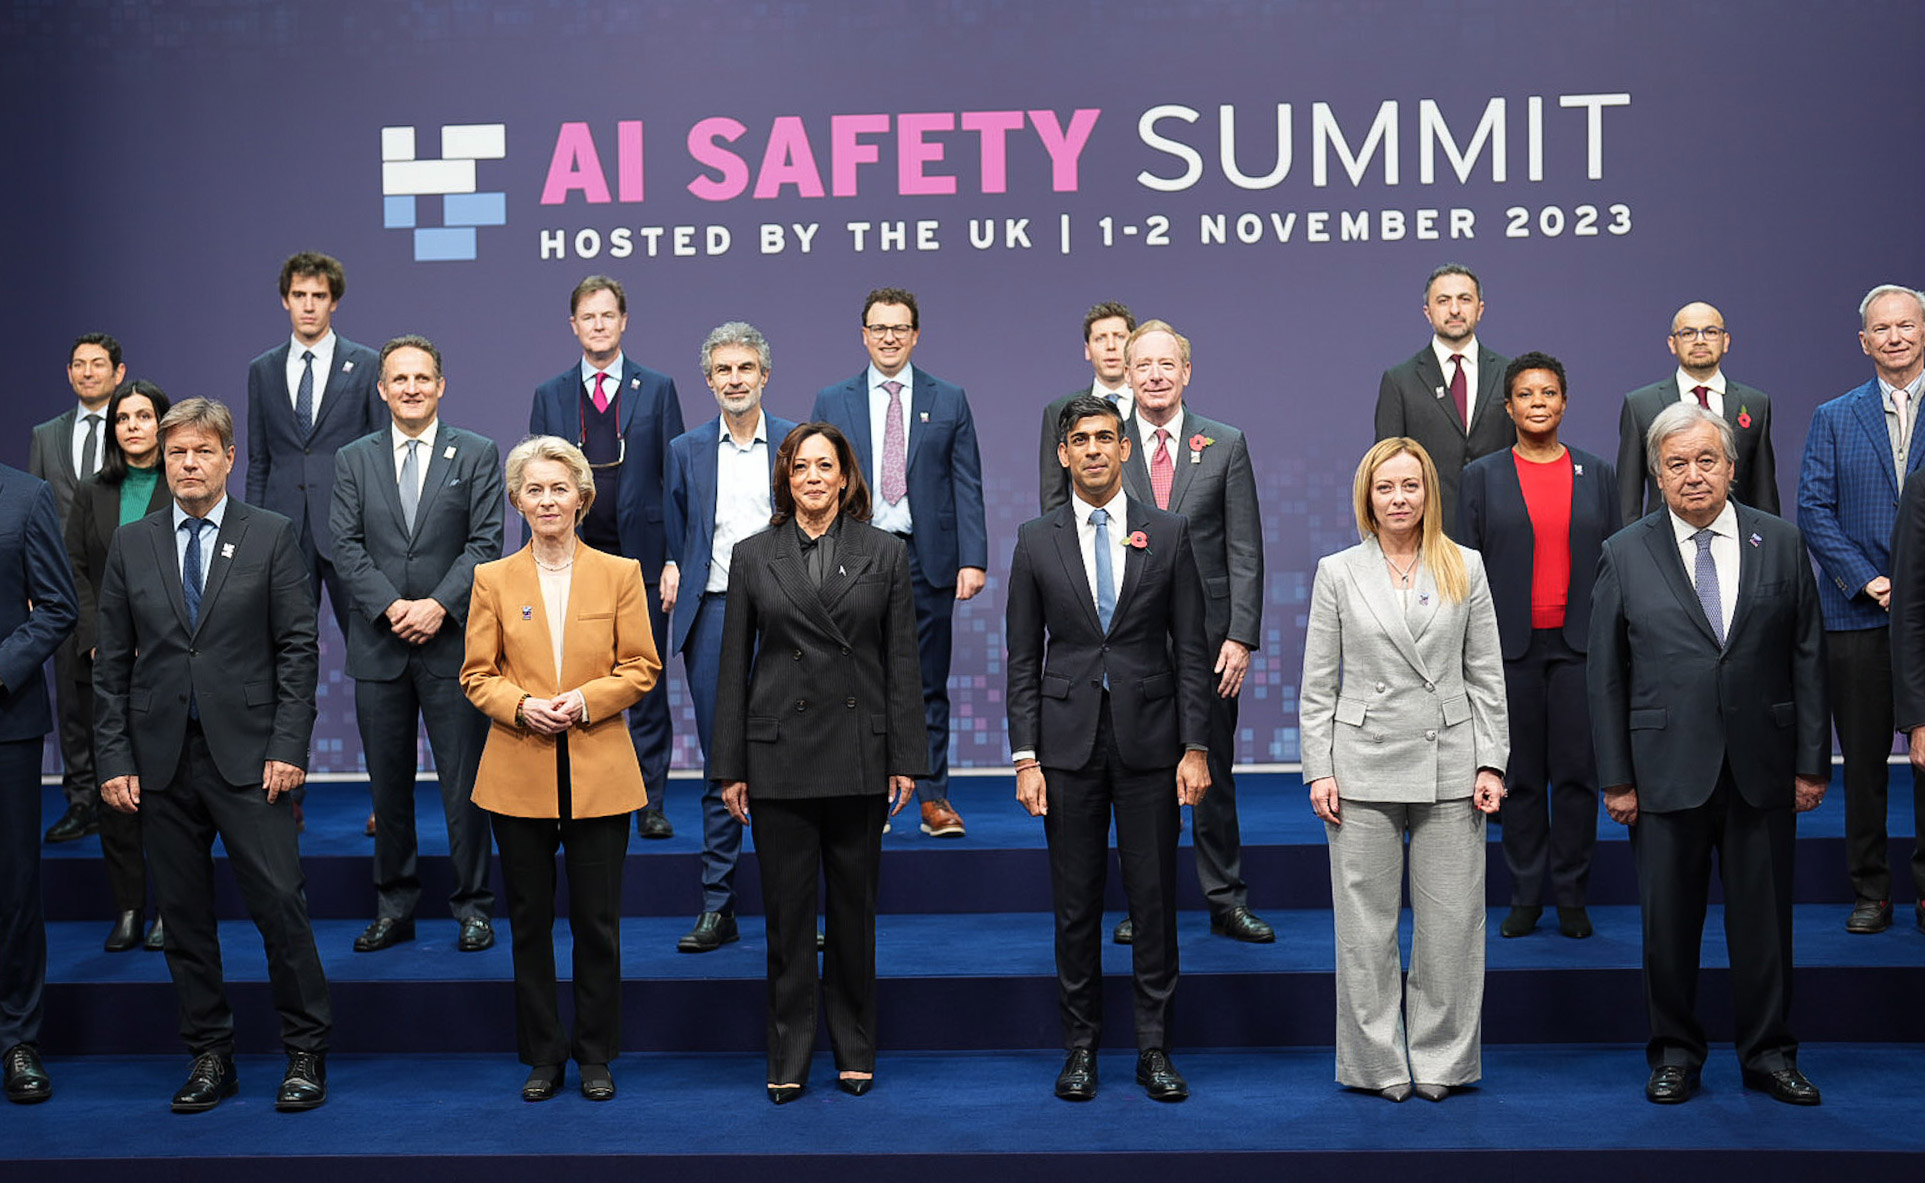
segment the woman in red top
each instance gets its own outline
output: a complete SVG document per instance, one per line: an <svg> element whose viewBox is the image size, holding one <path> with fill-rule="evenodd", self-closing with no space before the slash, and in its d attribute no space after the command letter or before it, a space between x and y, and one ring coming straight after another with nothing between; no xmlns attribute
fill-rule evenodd
<svg viewBox="0 0 1925 1183"><path fill-rule="evenodd" d="M1511 751L1502 821L1503 849L1512 880L1512 909L1499 928L1503 937L1521 937L1536 928L1549 885L1564 936L1583 938L1593 931L1584 906L1597 822L1597 784L1584 679L1592 587L1603 539L1618 527L1614 473L1609 462L1561 442L1558 432L1566 409L1566 375L1557 358L1530 351L1511 361L1504 374L1505 407L1518 432L1515 447L1472 462L1461 477L1459 538L1482 554L1489 579L1505 665Z"/></svg>

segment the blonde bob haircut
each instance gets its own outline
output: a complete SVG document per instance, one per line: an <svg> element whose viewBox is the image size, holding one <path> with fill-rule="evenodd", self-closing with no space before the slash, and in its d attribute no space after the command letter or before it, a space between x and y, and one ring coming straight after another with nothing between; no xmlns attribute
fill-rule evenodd
<svg viewBox="0 0 1925 1183"><path fill-rule="evenodd" d="M510 451L505 462L505 479L510 503L518 512L522 511L519 497L524 469L529 462L545 460L558 462L567 468L581 495L576 516L577 526L584 519L594 501L596 492L593 471L580 448L559 437L545 435L526 437Z"/></svg>
<svg viewBox="0 0 1925 1183"><path fill-rule="evenodd" d="M1371 488L1377 469L1400 454L1411 454L1421 466L1425 502L1421 523L1420 561L1429 568L1440 595L1449 602L1461 602L1468 593L1468 579L1463 558L1457 545L1445 536L1440 520L1441 492L1436 467L1422 445L1409 437L1392 437L1379 442L1366 452L1356 471L1353 488L1355 513L1361 540L1375 538L1379 532L1371 504Z"/></svg>

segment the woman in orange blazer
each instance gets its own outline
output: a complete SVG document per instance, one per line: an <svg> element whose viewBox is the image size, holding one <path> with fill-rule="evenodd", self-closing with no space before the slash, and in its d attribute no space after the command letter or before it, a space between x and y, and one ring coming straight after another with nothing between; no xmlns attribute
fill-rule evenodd
<svg viewBox="0 0 1925 1183"><path fill-rule="evenodd" d="M639 564L587 547L574 533L595 497L592 471L578 448L556 437L537 436L516 445L505 462L509 500L529 523L531 542L518 553L476 568L461 679L466 696L492 721L472 800L492 814L511 926L519 1058L532 1069L522 1089L523 1100L544 1101L559 1092L567 1059L578 1062L583 1096L600 1102L616 1095L608 1064L619 1051L620 993L619 911L629 814L645 805L647 794L623 713L654 686L662 666L652 638ZM574 1032L565 1039L559 1019L553 939L557 848L565 850L573 941Z"/></svg>

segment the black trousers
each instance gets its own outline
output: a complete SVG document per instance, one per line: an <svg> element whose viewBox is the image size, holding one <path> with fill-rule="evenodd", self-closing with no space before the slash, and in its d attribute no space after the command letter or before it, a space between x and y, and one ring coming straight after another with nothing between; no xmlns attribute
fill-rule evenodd
<svg viewBox="0 0 1925 1183"><path fill-rule="evenodd" d="M76 639L70 637L53 652L58 732L63 765L62 790L69 805L97 805L99 800L92 745L93 713L92 660L79 649Z"/></svg>
<svg viewBox="0 0 1925 1183"><path fill-rule="evenodd" d="M947 587L931 583L924 574L912 537L900 534L907 548L911 572L911 587L916 620L919 666L922 680L929 761L929 775L917 781L917 802L947 802L949 789L948 752L950 737L950 701L947 682L951 671L956 587L953 581Z"/></svg>
<svg viewBox="0 0 1925 1183"><path fill-rule="evenodd" d="M1502 847L1512 881L1512 906L1537 907L1546 903L1545 881L1549 877L1551 902L1560 907L1584 907L1596 834L1599 791L1589 718L1585 655L1570 648L1561 628L1534 630L1524 656L1504 663L1510 727L1511 751L1503 812Z"/></svg>
<svg viewBox="0 0 1925 1183"><path fill-rule="evenodd" d="M181 1033L193 1054L233 1052L233 1016L225 995L221 949L216 915L211 848L216 835L221 839L244 901L264 942L272 995L281 1020L283 1045L290 1051L326 1052L332 1007L309 919L292 804L286 794L270 805L260 784L236 785L224 781L214 763L199 722L189 722L175 777L164 785L143 784L139 810L160 908L167 930L165 954L177 993Z"/></svg>
<svg viewBox="0 0 1925 1183"><path fill-rule="evenodd" d="M43 743L40 739L0 742L0 1055L18 1044L37 1044L42 1020L47 951L41 867L41 797L39 776Z"/></svg>
<svg viewBox="0 0 1925 1183"><path fill-rule="evenodd" d="M767 929L768 1003L768 1083L806 1083L817 1029L817 955L818 875L826 890L820 988L837 1071L874 1072L876 1031L875 913L879 879L881 830L889 808L886 795L873 794L797 799L753 798L749 817L759 864Z"/></svg>
<svg viewBox="0 0 1925 1183"><path fill-rule="evenodd" d="M1888 826L1888 790L1895 723L1888 628L1826 632L1828 687L1842 758L1846 817L1845 839L1848 874L1858 899L1880 901L1892 898ZM1915 898L1925 899L1925 834L1915 840L1911 866ZM1911 782L1914 823L1925 824L1925 789L1909 766L1900 776Z"/></svg>
<svg viewBox="0 0 1925 1183"><path fill-rule="evenodd" d="M628 814L572 818L566 735L558 743L559 819L492 814L495 838L499 848L512 942L518 1055L528 1065L559 1065L572 1058L579 1064L607 1064L619 1055L621 975L619 929L622 874L629 834ZM553 932L556 909L556 851L564 851L570 898L569 919L573 942L572 989L575 1015L573 1035L564 1036L560 1018Z"/></svg>
<svg viewBox="0 0 1925 1183"><path fill-rule="evenodd" d="M116 912L146 912L146 866L140 813L123 813L103 805L98 812L100 844Z"/></svg>
<svg viewBox="0 0 1925 1183"><path fill-rule="evenodd" d="M488 883L490 844L487 814L472 803L473 787L487 731L487 719L466 698L457 679L435 675L413 654L404 675L392 680L359 680L355 685L356 714L377 819L372 866L378 917L412 919L420 896L415 801L417 765L417 719L425 722L438 780L449 841L454 887L448 902L456 920L490 917L495 899Z"/></svg>
<svg viewBox="0 0 1925 1183"><path fill-rule="evenodd" d="M1208 761L1211 784L1201 803L1192 809L1194 855L1200 884L1212 917L1220 920L1235 908L1247 906L1247 888L1241 873L1241 842L1233 768L1239 699L1217 697L1213 680L1208 736Z"/></svg>
<svg viewBox="0 0 1925 1183"><path fill-rule="evenodd" d="M1736 1022L1735 1045L1742 1067L1759 1072L1796 1066L1797 1045L1787 1026L1792 992L1792 885L1796 816L1792 808L1759 809L1749 804L1735 788L1727 765L1710 800L1697 808L1665 813L1641 812L1630 833L1638 875L1643 927L1645 992L1652 1033L1647 1049L1648 1064L1699 1067L1707 1056L1707 1040L1695 1013L1699 960L1713 851L1717 853L1725 901L1725 928Z"/></svg>
<svg viewBox="0 0 1925 1183"><path fill-rule="evenodd" d="M1173 995L1178 973L1176 922L1176 847L1179 817L1173 765L1148 771L1127 769L1115 746L1109 701L1105 696L1090 764L1079 770L1045 769L1047 810L1044 825L1050 856L1060 1008L1066 1049L1096 1049L1102 1027L1102 907L1107 874L1109 830L1114 815L1117 849L1134 935L1132 950L1135 1031L1138 1049L1167 1048Z"/></svg>

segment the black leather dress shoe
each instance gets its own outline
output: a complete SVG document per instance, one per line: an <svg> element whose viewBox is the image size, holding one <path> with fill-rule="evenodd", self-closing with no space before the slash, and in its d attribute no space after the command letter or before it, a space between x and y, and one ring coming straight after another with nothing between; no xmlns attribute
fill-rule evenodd
<svg viewBox="0 0 1925 1183"><path fill-rule="evenodd" d="M1232 909L1220 917L1212 917L1211 931L1245 943L1273 943L1276 935L1272 926L1258 917L1247 907L1239 906Z"/></svg>
<svg viewBox="0 0 1925 1183"><path fill-rule="evenodd" d="M137 911L124 911L119 913L113 928L104 943L104 951L111 953L130 951L141 943L141 913Z"/></svg>
<svg viewBox="0 0 1925 1183"><path fill-rule="evenodd" d="M738 940L739 934L737 923L733 915L706 911L700 914L692 930L677 941L677 950L684 953L705 953L719 948L724 944Z"/></svg>
<svg viewBox="0 0 1925 1183"><path fill-rule="evenodd" d="M1542 908L1537 906L1514 906L1506 917L1500 924L1500 935L1505 938L1515 938L1524 936L1534 931L1542 913Z"/></svg>
<svg viewBox="0 0 1925 1183"><path fill-rule="evenodd" d="M51 1080L34 1046L22 1043L10 1048L0 1060L4 1065L4 1089L7 1100L17 1104L35 1104L49 1099L52 1094Z"/></svg>
<svg viewBox="0 0 1925 1183"><path fill-rule="evenodd" d="M674 837L674 829L662 811L657 809L643 809L637 813L637 829L639 836L645 839L667 839Z"/></svg>
<svg viewBox="0 0 1925 1183"><path fill-rule="evenodd" d="M1189 1093L1186 1081L1178 1072L1162 1049L1151 1048L1140 1052L1136 1072L1137 1082L1144 1087L1150 1099L1162 1102L1180 1102L1188 1099Z"/></svg>
<svg viewBox="0 0 1925 1183"><path fill-rule="evenodd" d="M482 917L471 917L462 921L457 947L460 952L477 952L485 950L493 946L495 942L495 934L489 919Z"/></svg>
<svg viewBox="0 0 1925 1183"><path fill-rule="evenodd" d="M1845 924L1846 931L1853 934L1866 935L1882 932L1890 927L1892 920L1892 907L1889 900L1868 900L1860 899L1856 903Z"/></svg>
<svg viewBox="0 0 1925 1183"><path fill-rule="evenodd" d="M295 1112L315 1109L327 1100L325 1057L322 1053L294 1051L288 1053L288 1061L283 1081L277 1094L275 1109L284 1112Z"/></svg>
<svg viewBox="0 0 1925 1183"><path fill-rule="evenodd" d="M778 1106L787 1104L800 1098L805 1090L805 1086L797 1084L783 1085L770 1084L768 1088L768 1095L771 1102Z"/></svg>
<svg viewBox="0 0 1925 1183"><path fill-rule="evenodd" d="M96 807L85 804L72 804L61 817L45 832L44 839L49 845L74 841L99 832L99 822Z"/></svg>
<svg viewBox="0 0 1925 1183"><path fill-rule="evenodd" d="M838 1088L843 1092L849 1095L859 1097L866 1095L871 1091L874 1085L874 1077L838 1077Z"/></svg>
<svg viewBox="0 0 1925 1183"><path fill-rule="evenodd" d="M148 930L143 942L144 951L163 951L165 947L165 935L163 918L157 915L152 925Z"/></svg>
<svg viewBox="0 0 1925 1183"><path fill-rule="evenodd" d="M238 1090L238 1077L232 1056L216 1053L204 1053L196 1057L187 1080L172 1098L171 1107L175 1113L190 1113L211 1110L224 1098L235 1095Z"/></svg>
<svg viewBox="0 0 1925 1183"><path fill-rule="evenodd" d="M353 942L354 951L363 953L383 950L396 944L415 940L415 925L413 920L401 920L383 917L375 920Z"/></svg>
<svg viewBox="0 0 1925 1183"><path fill-rule="evenodd" d="M1097 1064L1094 1052L1088 1049L1074 1049L1068 1052L1064 1065L1055 1083L1055 1095L1059 1098L1070 1101L1088 1101L1094 1099L1098 1090Z"/></svg>
<svg viewBox="0 0 1925 1183"><path fill-rule="evenodd" d="M1795 1066L1767 1072L1746 1069L1742 1076L1744 1088L1765 1092L1775 1100L1789 1104L1805 1106L1815 1106L1821 1103L1820 1092Z"/></svg>
<svg viewBox="0 0 1925 1183"><path fill-rule="evenodd" d="M1575 939L1585 939L1593 935L1594 929L1586 909L1582 906L1570 907L1559 906L1557 910L1559 930L1565 937Z"/></svg>
<svg viewBox="0 0 1925 1183"><path fill-rule="evenodd" d="M580 1069L581 1080L580 1087L582 1095L590 1101L601 1102L612 1100L616 1095L616 1086L606 1064L581 1064Z"/></svg>
<svg viewBox="0 0 1925 1183"><path fill-rule="evenodd" d="M563 1077L563 1065L538 1065L532 1068L521 1089L521 1097L526 1102L539 1102L548 1100L556 1096L560 1089Z"/></svg>
<svg viewBox="0 0 1925 1183"><path fill-rule="evenodd" d="M1113 943L1120 945L1129 945L1133 944L1134 929L1132 920L1126 916L1113 929L1112 937Z"/></svg>
<svg viewBox="0 0 1925 1183"><path fill-rule="evenodd" d="M1699 1084L1699 1071L1679 1065L1665 1064L1653 1069L1647 1083L1645 1091L1648 1102L1659 1104L1679 1104L1688 1101Z"/></svg>

